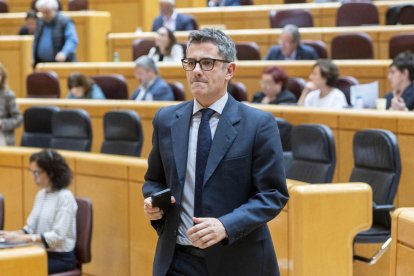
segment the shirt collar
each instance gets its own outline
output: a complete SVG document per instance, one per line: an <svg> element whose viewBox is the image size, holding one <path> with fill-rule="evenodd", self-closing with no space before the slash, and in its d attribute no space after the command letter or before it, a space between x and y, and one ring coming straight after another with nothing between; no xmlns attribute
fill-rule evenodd
<svg viewBox="0 0 414 276"><path fill-rule="evenodd" d="M223 110L228 99L228 93L226 92L223 96L211 105L207 108L209 108L215 111L216 113L221 114L222 114ZM193 112L193 116L195 114L202 109L205 108L194 98Z"/></svg>
<svg viewBox="0 0 414 276"><path fill-rule="evenodd" d="M168 18L165 16L163 16L163 21L171 21L169 20L175 21L177 16L177 14L176 10L174 10L171 16Z"/></svg>

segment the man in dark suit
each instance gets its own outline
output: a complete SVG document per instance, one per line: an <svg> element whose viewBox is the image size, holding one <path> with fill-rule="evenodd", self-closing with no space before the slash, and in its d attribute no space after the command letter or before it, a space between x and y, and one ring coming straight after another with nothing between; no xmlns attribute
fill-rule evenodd
<svg viewBox="0 0 414 276"><path fill-rule="evenodd" d="M188 15L177 13L175 10L175 0L159 0L160 11L160 15L155 18L153 22L152 29L153 32L157 31L161 27L166 27L173 31L185 31L197 29L197 27L194 18Z"/></svg>
<svg viewBox="0 0 414 276"><path fill-rule="evenodd" d="M278 267L271 237L266 223L275 217L282 209L287 202L288 196L283 165L283 155L277 126L272 115L238 102L228 95L227 86L235 71L236 50L233 41L220 30L210 29L190 32L186 56L182 63L194 100L160 109L155 116L153 123L153 147L148 159L148 168L143 186L144 204L144 211L159 235L153 268L153 275L279 275ZM150 195L169 187L172 193L172 207L165 212L152 204Z"/></svg>
<svg viewBox="0 0 414 276"><path fill-rule="evenodd" d="M300 43L300 34L297 26L289 24L284 27L279 39L279 45L272 46L266 56L264 60L315 60L319 58L317 52L311 47Z"/></svg>
<svg viewBox="0 0 414 276"><path fill-rule="evenodd" d="M212 7L219 6L240 6L240 0L209 0L208 2L208 6Z"/></svg>
<svg viewBox="0 0 414 276"><path fill-rule="evenodd" d="M142 56L135 61L135 75L136 79L140 82L140 86L135 90L131 97L132 100L143 101L173 101L174 97L173 93L170 87L158 74L158 69L152 58L146 56Z"/></svg>

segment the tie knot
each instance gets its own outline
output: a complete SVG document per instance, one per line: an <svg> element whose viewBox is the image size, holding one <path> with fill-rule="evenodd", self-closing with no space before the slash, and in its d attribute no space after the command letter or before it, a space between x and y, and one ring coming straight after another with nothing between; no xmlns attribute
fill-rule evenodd
<svg viewBox="0 0 414 276"><path fill-rule="evenodd" d="M207 108L201 110L202 116L201 120L204 121L209 121L209 120L211 117L215 112L214 110Z"/></svg>

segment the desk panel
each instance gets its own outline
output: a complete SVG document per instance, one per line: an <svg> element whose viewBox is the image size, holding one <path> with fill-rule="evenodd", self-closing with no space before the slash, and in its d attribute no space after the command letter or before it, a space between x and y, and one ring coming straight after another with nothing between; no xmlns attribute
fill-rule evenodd
<svg viewBox="0 0 414 276"><path fill-rule="evenodd" d="M0 249L0 270L2 275L8 275L31 276L43 276L47 275L47 256L45 250L39 246L31 246L27 247L24 247L8 249Z"/></svg>

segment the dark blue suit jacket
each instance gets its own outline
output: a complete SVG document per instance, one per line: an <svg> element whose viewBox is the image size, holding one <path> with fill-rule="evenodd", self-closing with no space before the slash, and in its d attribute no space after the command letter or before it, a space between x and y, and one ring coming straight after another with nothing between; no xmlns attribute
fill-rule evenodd
<svg viewBox="0 0 414 276"><path fill-rule="evenodd" d="M315 50L311 47L307 45L301 44L300 44L297 49L296 54L296 60L315 60L319 58L319 57ZM282 53L281 49L279 45L278 45L271 47L265 58L265 60L283 60L285 59Z"/></svg>
<svg viewBox="0 0 414 276"><path fill-rule="evenodd" d="M195 30L197 26L194 26L194 20L191 16L184 14L177 13L176 22L176 27L175 31L184 31ZM152 29L153 32L157 31L159 28L163 26L163 17L160 15L155 18L153 22Z"/></svg>
<svg viewBox="0 0 414 276"><path fill-rule="evenodd" d="M402 95L402 97L405 103L408 110L414 110L414 83L411 83L404 91ZM393 95L392 93L388 93L385 95L386 103L386 109L389 109L391 105L391 101L393 97Z"/></svg>
<svg viewBox="0 0 414 276"><path fill-rule="evenodd" d="M158 77L157 77L152 85L148 87L148 88L145 95L152 94L152 100L157 101L174 101L174 96L172 91L169 85L162 78ZM136 99L140 91L140 88L137 88L134 92L131 97L132 101Z"/></svg>
<svg viewBox="0 0 414 276"><path fill-rule="evenodd" d="M206 262L210 275L279 275L277 263L271 237L266 223L280 212L288 200L288 194L283 166L283 154L277 126L272 115L238 102L230 96L220 117L205 170L202 206L205 217L214 217L219 219L226 228L228 239L206 249ZM164 216L161 220L151 221L159 236L153 268L153 275L158 276L165 275L171 263L175 248L182 194L185 178L188 152L189 130L193 107L193 101L160 109L154 118L153 147L148 159L148 169L143 187L144 198L169 186L177 202Z"/></svg>

